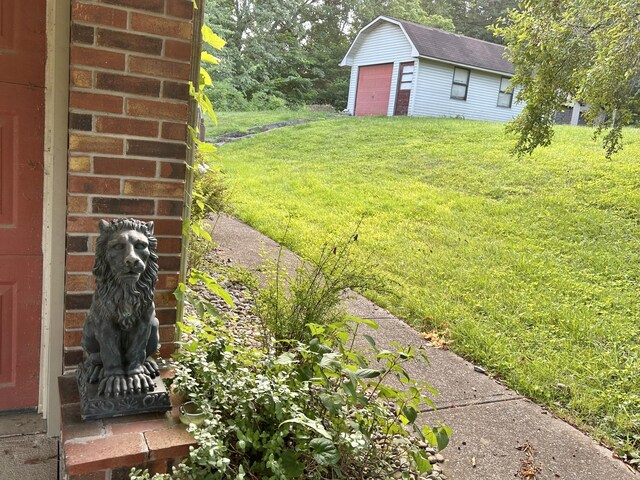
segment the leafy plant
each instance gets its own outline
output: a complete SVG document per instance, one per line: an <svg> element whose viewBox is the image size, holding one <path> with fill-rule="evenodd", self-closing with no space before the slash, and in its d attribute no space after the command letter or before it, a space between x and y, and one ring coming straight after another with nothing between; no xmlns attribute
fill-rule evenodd
<svg viewBox="0 0 640 480"><path fill-rule="evenodd" d="M369 273L371 269L364 263L355 262L351 251L358 239L359 224L354 233L344 242L337 244L325 244L318 258L306 262L296 269L296 275L290 276L281 260L281 249L276 260L267 260L262 269L268 279L266 287L259 291L256 296L256 312L276 341L308 341L311 335L307 325L312 324L324 325L341 321L345 314L341 304L345 292L349 290L382 290L382 283L380 279L376 279ZM275 348L280 351L287 348L286 343L278 343ZM265 340L271 336L265 335Z"/></svg>
<svg viewBox="0 0 640 480"><path fill-rule="evenodd" d="M425 441L440 449L446 447L451 432L447 427L419 428L416 422L421 405L433 405L423 392L435 393L429 386L412 380L403 366L423 354L413 348L400 348L395 351L379 349L369 336L374 363L351 349L353 337L362 323L376 329L375 323L354 318L325 325L309 324L311 338L306 342L291 341L289 350L283 353L249 347L236 340L213 305L182 285L180 295L193 306L196 313L179 326L185 335L176 356L176 373L173 388L195 402L207 417L202 428L190 427L198 443L184 463L176 467L171 475L156 475L153 479L291 479L390 478L399 471L407 478L411 470L415 475L431 471L427 451L419 445ZM149 478L148 472L133 471L132 478L138 480ZM207 276L200 272L198 280L203 280L218 293L216 282L207 282ZM393 377L402 387L395 388L386 381Z"/></svg>

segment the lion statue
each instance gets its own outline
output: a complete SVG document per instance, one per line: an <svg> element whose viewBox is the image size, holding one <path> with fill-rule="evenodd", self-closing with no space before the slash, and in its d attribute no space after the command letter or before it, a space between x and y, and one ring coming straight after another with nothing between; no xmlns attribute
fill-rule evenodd
<svg viewBox="0 0 640 480"><path fill-rule="evenodd" d="M83 328L82 345L85 352L84 368L88 373L88 383L99 383L98 395L117 396L154 390L154 378L159 375L158 366L151 356L159 347L159 324L155 314L153 294L158 275L157 239L153 235L153 223L127 218L108 221L100 220L93 273L96 279L96 287L91 306Z"/></svg>

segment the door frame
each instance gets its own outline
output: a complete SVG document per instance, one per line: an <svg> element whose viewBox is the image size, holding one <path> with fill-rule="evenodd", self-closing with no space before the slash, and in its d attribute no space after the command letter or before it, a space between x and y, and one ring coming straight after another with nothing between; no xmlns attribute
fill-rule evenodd
<svg viewBox="0 0 640 480"><path fill-rule="evenodd" d="M65 251L67 176L69 71L70 0L46 0L46 35L45 98L43 224L42 238L43 260L42 317L39 411L47 421L47 434L57 437L60 433L60 403L56 378L63 373L64 294L65 276Z"/></svg>
<svg viewBox="0 0 640 480"><path fill-rule="evenodd" d="M416 70L416 62L412 60L413 61L399 62L398 67L396 83L396 92L393 112L393 116L409 116L411 104L412 97L414 96L414 90ZM405 66L409 66L413 66L412 79L411 88L407 91L409 91L409 101L407 105L407 113L401 115L397 113L398 99L401 91L402 79L403 71Z"/></svg>

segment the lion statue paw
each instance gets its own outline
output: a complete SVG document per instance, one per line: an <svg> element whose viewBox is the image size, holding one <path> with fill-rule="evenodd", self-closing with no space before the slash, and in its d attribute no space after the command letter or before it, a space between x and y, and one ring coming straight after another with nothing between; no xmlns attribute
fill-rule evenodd
<svg viewBox="0 0 640 480"><path fill-rule="evenodd" d="M155 387L153 380L148 374L140 373L141 374L123 375L112 375L102 378L98 387L98 394L108 397L112 397L123 396L129 394L141 393L153 391Z"/></svg>

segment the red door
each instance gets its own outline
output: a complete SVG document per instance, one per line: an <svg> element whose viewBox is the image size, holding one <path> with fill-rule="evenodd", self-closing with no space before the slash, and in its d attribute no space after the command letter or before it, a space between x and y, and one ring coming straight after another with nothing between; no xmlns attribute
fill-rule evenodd
<svg viewBox="0 0 640 480"><path fill-rule="evenodd" d="M31 408L38 406L41 330L42 252L43 166L44 136L44 77L46 32L45 15L46 0L0 0L0 410Z"/></svg>
<svg viewBox="0 0 640 480"><path fill-rule="evenodd" d="M355 106L355 116L387 115L390 95L390 91L393 68L393 64L376 65L359 67Z"/></svg>
<svg viewBox="0 0 640 480"><path fill-rule="evenodd" d="M414 62L401 63L399 68L396 99L394 111L394 115L408 115L409 103L410 103L411 89L413 84Z"/></svg>

